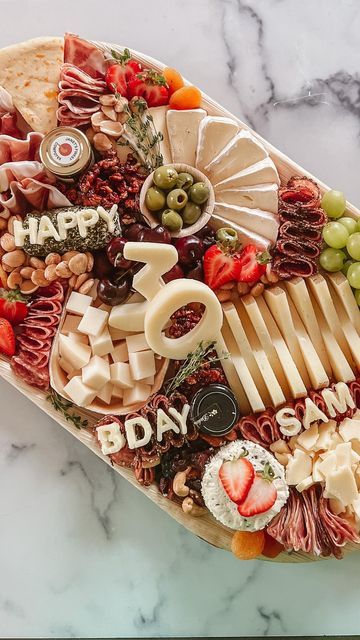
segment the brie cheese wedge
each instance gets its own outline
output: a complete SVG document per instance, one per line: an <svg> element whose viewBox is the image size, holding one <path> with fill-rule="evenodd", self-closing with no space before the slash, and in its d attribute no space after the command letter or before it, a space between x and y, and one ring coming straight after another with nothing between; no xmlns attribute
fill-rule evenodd
<svg viewBox="0 0 360 640"><path fill-rule="evenodd" d="M196 166L200 171L204 171L205 166L209 164L230 141L236 135L239 130L239 126L232 118L208 116L201 121L199 128L199 136L196 157Z"/></svg>
<svg viewBox="0 0 360 640"><path fill-rule="evenodd" d="M268 250L272 244L270 240L244 227L224 218L223 217L212 213L211 224L216 230L220 228L226 227L234 229L237 233L240 242L242 246L246 246L250 244L253 244L260 248L258 250Z"/></svg>
<svg viewBox="0 0 360 640"><path fill-rule="evenodd" d="M171 157L170 144L166 122L166 115L168 110L167 106L150 107L147 112L153 119L153 123L156 130L157 134L162 133L162 139L159 143L160 149L163 159L163 164L165 165L171 163Z"/></svg>
<svg viewBox="0 0 360 640"><path fill-rule="evenodd" d="M245 187L241 187L233 189L225 189L216 192L216 201L230 205L236 205L241 207L245 207L253 209L261 209L276 214L278 213L278 185L274 183Z"/></svg>
<svg viewBox="0 0 360 640"><path fill-rule="evenodd" d="M245 186L253 186L265 183L273 183L280 184L279 176L274 163L268 156L266 158L249 166L243 170L238 172L226 179L218 179L214 180L215 186L215 194L222 190L235 189Z"/></svg>
<svg viewBox="0 0 360 640"><path fill-rule="evenodd" d="M202 109L194 109L190 110L168 110L166 118L167 120L167 130L170 141L171 155L173 163L182 163L194 166L198 141L199 128L200 122L206 117L206 111Z"/></svg>
<svg viewBox="0 0 360 640"><path fill-rule="evenodd" d="M216 183L227 179L250 166L268 157L268 153L261 143L249 132L245 130L241 130L224 148L205 168L205 173L209 176L212 181Z"/></svg>
<svg viewBox="0 0 360 640"><path fill-rule="evenodd" d="M273 243L275 243L277 238L279 225L277 217L275 214L259 209L253 209L215 202L214 213L226 219L254 232L262 235Z"/></svg>

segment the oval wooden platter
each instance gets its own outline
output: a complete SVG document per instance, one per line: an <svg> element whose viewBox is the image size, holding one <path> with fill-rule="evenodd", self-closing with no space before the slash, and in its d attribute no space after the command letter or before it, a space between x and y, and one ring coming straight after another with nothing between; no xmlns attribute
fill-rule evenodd
<svg viewBox="0 0 360 640"><path fill-rule="evenodd" d="M188 516L184 513L179 505L162 496L155 485L148 487L144 487L138 483L132 471L116 464L112 465L108 457L103 454L89 431L85 429L78 429L61 414L56 411L51 402L47 400L47 393L36 389L32 387L13 374L8 360L0 356L0 376L17 389L32 402L86 446L94 453L158 506L188 530L213 546L230 551L233 532L216 521L209 513L199 518ZM282 183L286 183L292 175L305 175L316 180L322 192L326 191L330 188L313 176L260 136L233 114L205 94L203 94L202 106L210 115L228 117L237 121L241 127L250 131L260 140L268 151L278 170ZM283 563L299 563L317 561L322 559L301 552L281 553L275 560L261 559ZM133 55L145 64L159 71L163 70L166 65L157 60L136 51L132 50ZM98 414L82 409L74 408L76 413L88 419L89 425L93 425L99 418ZM113 49L121 53L125 48L117 45L94 41L103 51ZM360 217L360 211L353 205L347 202L346 215L356 218ZM344 554L360 549L358 545L349 544L344 549Z"/></svg>

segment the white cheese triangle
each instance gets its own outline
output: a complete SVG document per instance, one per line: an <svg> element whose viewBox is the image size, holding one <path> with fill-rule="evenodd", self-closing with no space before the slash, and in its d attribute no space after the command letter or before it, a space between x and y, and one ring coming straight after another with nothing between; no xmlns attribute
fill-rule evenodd
<svg viewBox="0 0 360 640"><path fill-rule="evenodd" d="M266 158L249 166L226 179L222 179L215 182L215 193L221 190L235 189L246 186L252 186L265 183L275 183L279 185L280 181L278 173L274 163L268 156Z"/></svg>
<svg viewBox="0 0 360 640"><path fill-rule="evenodd" d="M278 185L275 183L269 183L252 186L240 187L232 189L216 190L216 202L254 209L260 209L277 214L278 210Z"/></svg>
<svg viewBox="0 0 360 640"><path fill-rule="evenodd" d="M224 218L224 217L214 214L213 214L211 218L211 225L216 229L224 227L228 227L234 229L242 246L246 246L250 244L254 244L261 250L265 250L269 249L272 243L269 239L262 236L238 224Z"/></svg>
<svg viewBox="0 0 360 640"><path fill-rule="evenodd" d="M275 243L277 238L279 225L278 218L275 214L259 209L253 209L222 203L215 202L214 213L234 223L244 227L254 232L262 235L273 243Z"/></svg>
<svg viewBox="0 0 360 640"><path fill-rule="evenodd" d="M205 172L210 178L212 182L216 183L227 179L250 166L268 157L268 153L260 141L252 134L248 131L242 129L205 168Z"/></svg>
<svg viewBox="0 0 360 640"><path fill-rule="evenodd" d="M200 122L206 115L206 111L203 109L179 110L173 110L169 109L167 113L167 130L170 142L171 154L173 163L183 163L194 166L198 141L198 135Z"/></svg>
<svg viewBox="0 0 360 640"><path fill-rule="evenodd" d="M148 113L152 116L154 126L158 134L161 133L163 138L159 144L161 153L163 157L163 164L165 165L171 163L172 159L171 157L170 144L167 128L166 121L166 115L168 110L168 106L159 106L157 107L152 107L148 109Z"/></svg>
<svg viewBox="0 0 360 640"><path fill-rule="evenodd" d="M195 165L200 171L204 171L205 166L209 164L230 141L235 136L239 129L239 125L233 120L227 117L211 116L206 116L201 122L199 128L199 133Z"/></svg>

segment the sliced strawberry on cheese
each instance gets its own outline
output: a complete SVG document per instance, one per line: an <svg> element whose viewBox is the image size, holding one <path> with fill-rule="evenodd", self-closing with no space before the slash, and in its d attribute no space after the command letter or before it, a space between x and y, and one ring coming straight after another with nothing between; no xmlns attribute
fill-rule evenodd
<svg viewBox="0 0 360 640"><path fill-rule="evenodd" d="M240 458L233 461L227 461L223 463L219 470L219 477L225 491L231 500L236 503L241 502L246 498L253 482L255 475L254 468L250 461L245 458Z"/></svg>
<svg viewBox="0 0 360 640"><path fill-rule="evenodd" d="M256 475L249 491L244 501L238 505L238 513L244 517L251 517L268 511L274 504L277 498L277 491L273 483L264 475Z"/></svg>

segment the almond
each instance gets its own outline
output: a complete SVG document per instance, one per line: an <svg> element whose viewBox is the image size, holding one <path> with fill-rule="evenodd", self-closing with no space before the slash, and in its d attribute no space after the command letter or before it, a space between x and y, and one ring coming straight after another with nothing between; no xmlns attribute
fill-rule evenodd
<svg viewBox="0 0 360 640"><path fill-rule="evenodd" d="M21 268L20 272L21 276L25 279L31 279L32 274L34 271L35 270L34 267L25 266Z"/></svg>
<svg viewBox="0 0 360 640"><path fill-rule="evenodd" d="M45 278L45 273L43 269L35 269L33 273L32 272L31 281L36 285L41 286L45 286L50 282Z"/></svg>
<svg viewBox="0 0 360 640"><path fill-rule="evenodd" d="M100 131L100 122L104 119L104 115L102 111L99 111L91 115L91 124L95 133Z"/></svg>
<svg viewBox="0 0 360 640"><path fill-rule="evenodd" d="M14 236L13 235L9 233L5 233L0 239L0 244L1 248L8 252L14 251L16 247L15 242Z"/></svg>
<svg viewBox="0 0 360 640"><path fill-rule="evenodd" d="M78 275L77 277L76 274L73 274L70 278L68 282L69 282L69 287L71 288L75 288L75 286L77 279Z"/></svg>
<svg viewBox="0 0 360 640"><path fill-rule="evenodd" d="M114 108L109 106L102 105L101 109L103 113L108 119L113 121L115 122L117 118L117 115ZM101 122L100 124L100 131L101 129Z"/></svg>
<svg viewBox="0 0 360 640"><path fill-rule="evenodd" d="M44 273L45 279L49 282L51 282L57 279L58 277L56 271L56 264L49 264L45 269Z"/></svg>
<svg viewBox="0 0 360 640"><path fill-rule="evenodd" d="M0 264L0 282L3 288L6 288L7 284L7 279L8 277L2 266Z"/></svg>
<svg viewBox="0 0 360 640"><path fill-rule="evenodd" d="M89 278L89 274L87 273L83 273L76 278L76 281L74 286L75 290L79 290L79 289Z"/></svg>
<svg viewBox="0 0 360 640"><path fill-rule="evenodd" d="M84 253L79 253L78 255L74 256L69 260L68 265L69 268L72 273L78 275L85 273L87 269L88 260L86 254Z"/></svg>
<svg viewBox="0 0 360 640"><path fill-rule="evenodd" d="M62 255L62 261L69 262L70 259L75 256L78 255L79 252L75 250L70 250L72 251L68 251Z"/></svg>
<svg viewBox="0 0 360 640"><path fill-rule="evenodd" d="M94 279L89 279L83 284L81 286L78 291L80 293L85 295L90 291L94 284Z"/></svg>
<svg viewBox="0 0 360 640"><path fill-rule="evenodd" d="M26 257L24 252L20 249L16 249L16 250L6 253L2 258L3 265L6 265L12 268L12 269L23 265L25 261Z"/></svg>
<svg viewBox="0 0 360 640"><path fill-rule="evenodd" d="M62 259L59 253L52 252L48 254L45 259L45 264L48 265L55 265L60 263Z"/></svg>
<svg viewBox="0 0 360 640"><path fill-rule="evenodd" d="M29 264L30 266L35 268L36 269L45 269L45 262L37 257L31 256L29 262Z"/></svg>
<svg viewBox="0 0 360 640"><path fill-rule="evenodd" d="M99 99L101 105L106 106L108 107L113 106L117 103L117 99L115 95L113 94L104 94L106 95L101 95Z"/></svg>
<svg viewBox="0 0 360 640"><path fill-rule="evenodd" d="M59 278L70 278L72 275L72 273L68 266L67 262L63 261L56 265L56 273Z"/></svg>
<svg viewBox="0 0 360 640"><path fill-rule="evenodd" d="M253 286L250 290L250 294L254 297L258 297L258 296L262 295L263 292L265 288L263 283L259 282Z"/></svg>
<svg viewBox="0 0 360 640"><path fill-rule="evenodd" d="M100 152L109 150L112 148L112 144L110 140L105 134L101 133L97 133L94 137L93 142L94 145L96 150Z"/></svg>
<svg viewBox="0 0 360 640"><path fill-rule="evenodd" d="M36 286L31 280L24 280L20 288L21 293L25 294L29 294L33 293L39 288L37 284Z"/></svg>
<svg viewBox="0 0 360 640"><path fill-rule="evenodd" d="M12 271L14 272L10 273L7 279L7 286L11 289L15 289L21 286L23 279L21 275L21 274L16 271Z"/></svg>
<svg viewBox="0 0 360 640"><path fill-rule="evenodd" d="M87 257L87 269L85 269L89 272L93 269L94 263L94 257L92 253L90 252L86 252L85 254Z"/></svg>

